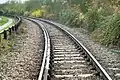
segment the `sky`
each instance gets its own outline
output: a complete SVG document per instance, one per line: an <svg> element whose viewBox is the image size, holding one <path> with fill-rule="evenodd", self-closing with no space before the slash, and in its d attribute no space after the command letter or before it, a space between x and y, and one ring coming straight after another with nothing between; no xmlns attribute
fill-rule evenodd
<svg viewBox="0 0 120 80"><path fill-rule="evenodd" d="M0 4L7 2L8 0L0 0ZM23 3L24 1L28 1L28 0L21 0ZM16 0L16 1L18 1ZM10 0L9 0L10 1ZM15 0L14 0L15 1Z"/></svg>
<svg viewBox="0 0 120 80"><path fill-rule="evenodd" d="M9 0L0 0L0 4L7 2Z"/></svg>

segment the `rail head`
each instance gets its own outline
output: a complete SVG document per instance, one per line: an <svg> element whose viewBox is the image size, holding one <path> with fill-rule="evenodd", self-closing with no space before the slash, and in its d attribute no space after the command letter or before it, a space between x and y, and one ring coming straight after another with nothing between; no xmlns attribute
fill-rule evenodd
<svg viewBox="0 0 120 80"><path fill-rule="evenodd" d="M82 47L87 54L87 55L90 59L97 70L101 73L102 73L104 80L112 80L112 79L102 66L100 64L91 53L92 52L88 51L88 49L75 37L68 31L61 27L61 24L56 23L48 20L38 18L40 19L38 20L40 20L47 23L51 24L55 26L63 31L75 41L78 45Z"/></svg>
<svg viewBox="0 0 120 80"><path fill-rule="evenodd" d="M50 55L50 38L48 33L45 27L40 23L39 23L41 27L42 28L44 33L45 43L44 55L42 64L39 76L38 80L47 80L48 76L49 72L48 74L49 69Z"/></svg>
<svg viewBox="0 0 120 80"><path fill-rule="evenodd" d="M43 52L44 55L43 56L41 68L39 74L38 80L47 80L48 76L49 67L50 57L50 46L51 42L50 44L50 38L48 33L46 29L43 24L36 22L34 18L34 21L33 18L26 18L26 19L31 21L38 25L42 30L44 35L44 43L45 41L44 48L44 54Z"/></svg>

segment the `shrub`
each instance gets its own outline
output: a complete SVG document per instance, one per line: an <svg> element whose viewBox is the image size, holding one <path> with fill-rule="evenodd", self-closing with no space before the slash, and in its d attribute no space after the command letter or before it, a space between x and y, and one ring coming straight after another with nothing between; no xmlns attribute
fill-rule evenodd
<svg viewBox="0 0 120 80"><path fill-rule="evenodd" d="M87 28L90 32L94 31L97 27L97 25L100 19L100 14L99 14L97 9L95 9L91 10L93 9L89 10L88 11L85 15L85 21L87 24Z"/></svg>
<svg viewBox="0 0 120 80"><path fill-rule="evenodd" d="M59 15L59 19L61 23L68 25L72 27L76 27L75 26L77 27L80 26L81 22L81 20L79 19L81 19L79 15L81 13L76 12L73 10L64 10L60 12Z"/></svg>
<svg viewBox="0 0 120 80"><path fill-rule="evenodd" d="M24 14L24 16L29 16L31 14L27 11L25 11Z"/></svg>
<svg viewBox="0 0 120 80"><path fill-rule="evenodd" d="M97 41L101 42L101 43L106 45L107 46L111 45L109 44L116 45L120 45L120 14L116 13L114 14L113 15L106 18L106 20L104 20L101 24L100 28L96 29L92 34L93 38L95 39L99 38L98 39Z"/></svg>
<svg viewBox="0 0 120 80"><path fill-rule="evenodd" d="M33 11L32 14L33 17L43 17L45 13L45 10L41 9L40 9Z"/></svg>

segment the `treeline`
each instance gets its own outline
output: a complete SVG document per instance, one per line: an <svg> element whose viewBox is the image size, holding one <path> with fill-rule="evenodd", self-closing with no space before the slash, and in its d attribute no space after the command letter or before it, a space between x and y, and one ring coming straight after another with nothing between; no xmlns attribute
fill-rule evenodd
<svg viewBox="0 0 120 80"><path fill-rule="evenodd" d="M41 17L55 20L63 24L68 25L72 27L81 27L87 29L90 33L94 40L99 42L107 46L111 46L112 45L120 47L120 13L120 1L118 0L30 0L23 3L17 3L13 1L0 5L0 10L3 11L5 12L3 13L8 13L21 15L28 16Z"/></svg>

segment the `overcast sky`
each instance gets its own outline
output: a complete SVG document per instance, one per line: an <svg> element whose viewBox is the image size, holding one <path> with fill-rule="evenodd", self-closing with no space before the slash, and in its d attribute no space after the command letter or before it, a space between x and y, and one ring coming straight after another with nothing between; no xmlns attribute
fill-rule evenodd
<svg viewBox="0 0 120 80"><path fill-rule="evenodd" d="M9 0L0 0L0 4L7 2ZM29 1L27 0L21 0L21 1L25 2L23 1ZM17 1L18 0L16 0L16 1Z"/></svg>
<svg viewBox="0 0 120 80"><path fill-rule="evenodd" d="M9 0L0 0L0 4L7 2Z"/></svg>

